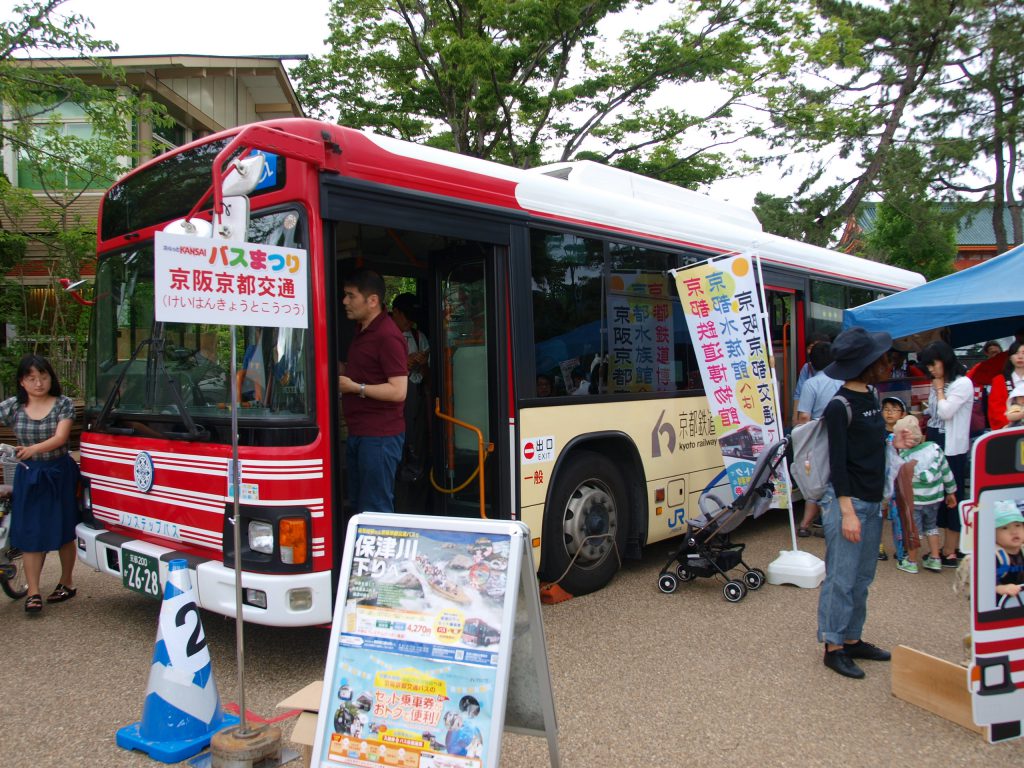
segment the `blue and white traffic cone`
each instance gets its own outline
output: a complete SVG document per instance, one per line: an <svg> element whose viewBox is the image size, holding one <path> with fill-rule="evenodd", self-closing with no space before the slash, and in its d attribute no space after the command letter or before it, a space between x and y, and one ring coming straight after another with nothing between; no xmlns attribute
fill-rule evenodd
<svg viewBox="0 0 1024 768"><path fill-rule="evenodd" d="M176 559L168 563L168 576L158 623L158 628L141 721L117 730L116 743L123 748L143 751L152 758L167 763L181 762L205 749L216 732L238 722L238 718L225 714L222 710L199 612L193 595L186 559Z"/></svg>

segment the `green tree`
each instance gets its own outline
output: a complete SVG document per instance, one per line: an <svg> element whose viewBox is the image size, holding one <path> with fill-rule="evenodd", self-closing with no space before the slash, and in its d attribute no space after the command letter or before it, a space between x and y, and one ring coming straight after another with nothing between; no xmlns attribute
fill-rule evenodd
<svg viewBox="0 0 1024 768"><path fill-rule="evenodd" d="M924 177L925 158L915 148L901 147L894 151L882 172L879 185L884 199L877 205L874 223L864 237L864 255L893 265L920 272L930 281L953 272L953 264L957 253L956 236L956 224L963 212L962 205L942 205L929 196L927 181Z"/></svg>
<svg viewBox="0 0 1024 768"><path fill-rule="evenodd" d="M960 193L979 193L990 202L997 252L1004 252L1012 245L1024 242L1021 199L1024 194L1024 187L1018 179L1017 170L1024 172L1024 155L1021 150L1024 139L1024 6L1009 0L977 0L969 8L956 53L948 63L949 81L936 108L924 118L930 133L945 137L933 150L941 169L937 179L943 188ZM1004 219L1006 211L1010 211L1011 229L1007 230ZM979 167L979 161L987 161L987 167Z"/></svg>
<svg viewBox="0 0 1024 768"><path fill-rule="evenodd" d="M756 211L770 231L803 230L809 241L825 246L869 194L878 191L878 179L893 152L902 145L930 144L936 137L924 134L915 116L943 91L946 61L958 42L966 0L900 0L887 4L849 0L816 0L815 7L820 14L819 32L805 44L806 70L794 69L791 87L777 93L771 105L773 120L772 140L776 148L815 155L793 198L788 201L763 198ZM839 161L853 161L856 169L835 182L828 179ZM786 224L787 214L797 220Z"/></svg>
<svg viewBox="0 0 1024 768"><path fill-rule="evenodd" d="M759 129L737 117L737 106L768 91L791 65L790 38L804 34L805 17L789 5L761 0L698 0L677 5L677 16L648 34L627 31L614 46L598 35L601 21L644 11L654 0L432 0L384 3L377 0L335 0L330 10L329 54L303 62L295 71L300 98L310 113L348 125L526 168L547 160L595 159L691 187L738 171L754 159L726 149ZM698 85L715 96L701 101L692 95Z"/></svg>
<svg viewBox="0 0 1024 768"><path fill-rule="evenodd" d="M0 288L0 305L18 328L18 339L0 351L0 364L8 366L27 350L50 355L62 379L73 393L83 359L87 313L57 286L61 277L78 279L83 260L93 258L96 222L82 222L71 213L73 205L88 188L107 187L141 150L135 144L134 124L140 113L160 124L164 112L129 88L121 72L100 55L117 50L115 44L90 36L91 23L80 14L59 14L63 0L34 0L13 8L14 18L0 22L0 102L5 106L0 121L0 142L16 148L19 176L32 179L31 189L17 187L0 175L0 208L13 229L5 234L4 275L24 258L28 246L44 259L52 292L44 292L42 299L30 301L30 293L18 282L5 280ZM87 81L77 74L81 70L52 65L49 59L64 56L80 57L91 75ZM86 132L67 133L62 115L70 110L85 117ZM5 382L9 371L0 371Z"/></svg>

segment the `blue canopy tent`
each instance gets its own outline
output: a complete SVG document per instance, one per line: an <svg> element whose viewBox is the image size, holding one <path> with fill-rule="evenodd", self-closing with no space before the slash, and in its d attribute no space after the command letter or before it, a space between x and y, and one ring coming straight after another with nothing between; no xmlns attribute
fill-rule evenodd
<svg viewBox="0 0 1024 768"><path fill-rule="evenodd" d="M957 347L1011 335L1024 326L1024 246L1019 246L1001 255L964 270L845 311L843 315L843 329L859 325L871 331L887 331L896 339L936 329L948 328L950 345Z"/></svg>

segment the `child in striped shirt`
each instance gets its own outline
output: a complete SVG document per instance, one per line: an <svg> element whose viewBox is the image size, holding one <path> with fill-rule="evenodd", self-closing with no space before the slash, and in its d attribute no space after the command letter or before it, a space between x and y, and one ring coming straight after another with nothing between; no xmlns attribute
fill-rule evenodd
<svg viewBox="0 0 1024 768"><path fill-rule="evenodd" d="M928 541L929 555L925 557L922 564L924 568L937 572L942 570L940 550L940 530L937 523L939 508L944 500L947 507L956 508L956 483L942 448L934 442L924 440L917 417L911 415L898 420L894 426L894 431L906 430L907 441L912 447L901 450L899 455L906 461L916 461L913 478L914 506L914 517L917 529ZM910 562L916 562L917 548L908 548Z"/></svg>

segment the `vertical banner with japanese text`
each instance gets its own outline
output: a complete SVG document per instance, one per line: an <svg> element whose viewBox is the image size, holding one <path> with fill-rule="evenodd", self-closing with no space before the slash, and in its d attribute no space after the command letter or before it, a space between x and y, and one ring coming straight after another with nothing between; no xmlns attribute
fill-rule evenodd
<svg viewBox="0 0 1024 768"><path fill-rule="evenodd" d="M662 274L630 273L614 273L609 282L607 302L610 331L610 358L609 375L615 392L644 392L671 391L676 389L673 329L672 300L667 277Z"/></svg>
<svg viewBox="0 0 1024 768"><path fill-rule="evenodd" d="M171 322L196 322L231 325L308 328L307 278L309 257L304 249L192 237L156 232L154 261L155 320Z"/></svg>
<svg viewBox="0 0 1024 768"><path fill-rule="evenodd" d="M740 496L748 488L756 460L761 451L782 438L782 427L765 326L763 302L756 282L754 256L744 253L707 262L674 272L680 301L686 318L709 406L711 421L734 496Z"/></svg>

